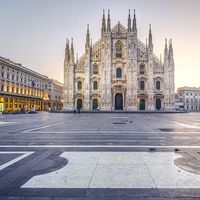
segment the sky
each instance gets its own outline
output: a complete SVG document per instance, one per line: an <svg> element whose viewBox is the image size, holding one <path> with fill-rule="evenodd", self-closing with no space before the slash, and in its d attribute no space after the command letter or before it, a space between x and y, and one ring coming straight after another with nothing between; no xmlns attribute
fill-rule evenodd
<svg viewBox="0 0 200 200"><path fill-rule="evenodd" d="M113 27L119 21L125 26L127 26L128 9L131 9L132 17L134 8L136 11L138 34L138 38L144 42L148 36L149 23L151 24L153 37L154 53L159 57L164 51L164 44L165 38L169 39L172 38L173 42L175 65L175 87L188 86L200 87L200 14L199 10L200 6L200 0L0 0L0 56L6 57L31 69L55 79L63 82L63 64L66 38L73 37L74 41L75 53L81 55L84 51L87 24L90 24L90 32L93 42L97 41L100 37L102 13L102 9L110 9L111 15L111 23Z"/></svg>

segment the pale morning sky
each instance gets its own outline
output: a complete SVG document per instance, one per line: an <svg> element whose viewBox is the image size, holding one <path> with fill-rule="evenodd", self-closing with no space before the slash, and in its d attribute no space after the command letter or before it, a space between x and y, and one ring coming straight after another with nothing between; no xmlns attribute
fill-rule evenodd
<svg viewBox="0 0 200 200"><path fill-rule="evenodd" d="M99 1L95 0L0 0L0 56L6 57L27 67L60 81L63 81L63 67L64 53L66 37L74 38L75 51L80 55L84 51L86 28L89 23L91 36L94 43L100 36L102 9L111 9L111 19L112 26L119 21L126 26L127 22L128 9L131 9L132 15L135 8L138 27L138 37L144 42L148 35L148 25L152 24L153 41L155 54L160 58L160 52L163 56L165 38L172 38L173 42L175 61L175 80L176 88L184 85L200 87L200 0L103 0Z"/></svg>

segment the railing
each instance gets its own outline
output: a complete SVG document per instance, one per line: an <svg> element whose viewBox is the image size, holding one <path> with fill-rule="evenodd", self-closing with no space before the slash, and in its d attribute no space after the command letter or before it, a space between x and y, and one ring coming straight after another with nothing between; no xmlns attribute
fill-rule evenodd
<svg viewBox="0 0 200 200"><path fill-rule="evenodd" d="M125 77L119 78L114 77L112 81L114 83L126 83L126 78Z"/></svg>

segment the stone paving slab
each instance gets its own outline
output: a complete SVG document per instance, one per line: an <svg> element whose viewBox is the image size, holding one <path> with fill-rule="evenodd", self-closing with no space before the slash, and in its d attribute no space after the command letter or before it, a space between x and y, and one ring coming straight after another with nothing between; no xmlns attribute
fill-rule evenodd
<svg viewBox="0 0 200 200"><path fill-rule="evenodd" d="M174 164L175 160L181 157L180 153L168 152L93 152L64 152L59 156L68 160L68 164L59 170L53 172L35 176L22 186L22 188L187 188L200 188L200 176L181 169Z"/></svg>

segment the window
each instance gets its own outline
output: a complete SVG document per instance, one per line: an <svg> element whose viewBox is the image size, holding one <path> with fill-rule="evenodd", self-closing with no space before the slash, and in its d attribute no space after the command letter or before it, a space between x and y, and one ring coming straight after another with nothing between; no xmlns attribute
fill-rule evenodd
<svg viewBox="0 0 200 200"><path fill-rule="evenodd" d="M7 75L7 79L9 79L9 72Z"/></svg>
<svg viewBox="0 0 200 200"><path fill-rule="evenodd" d="M139 69L139 73L141 74L145 74L145 65L144 64L140 64Z"/></svg>
<svg viewBox="0 0 200 200"><path fill-rule="evenodd" d="M93 66L93 74L98 74L98 65L96 64L94 65Z"/></svg>
<svg viewBox="0 0 200 200"><path fill-rule="evenodd" d="M1 91L4 91L4 85L1 85Z"/></svg>
<svg viewBox="0 0 200 200"><path fill-rule="evenodd" d="M80 81L78 81L78 90L82 90L82 82Z"/></svg>
<svg viewBox="0 0 200 200"><path fill-rule="evenodd" d="M14 93L14 87L12 87L12 93Z"/></svg>
<svg viewBox="0 0 200 200"><path fill-rule="evenodd" d="M118 78L122 78L122 69L121 68L117 68L116 71L116 77Z"/></svg>
<svg viewBox="0 0 200 200"><path fill-rule="evenodd" d="M98 85L97 81L94 81L93 84L93 89L96 90L98 89Z"/></svg>
<svg viewBox="0 0 200 200"><path fill-rule="evenodd" d="M160 90L160 81L156 81L156 90Z"/></svg>
<svg viewBox="0 0 200 200"><path fill-rule="evenodd" d="M2 71L2 78L4 78L4 73Z"/></svg>
<svg viewBox="0 0 200 200"><path fill-rule="evenodd" d="M122 57L122 53L123 45L121 41L118 41L115 46L116 50L116 56L117 58L121 58Z"/></svg>
<svg viewBox="0 0 200 200"><path fill-rule="evenodd" d="M144 81L140 81L140 90L144 90L145 89L145 85Z"/></svg>
<svg viewBox="0 0 200 200"><path fill-rule="evenodd" d="M12 75L12 81L14 81L14 75Z"/></svg>
<svg viewBox="0 0 200 200"><path fill-rule="evenodd" d="M7 86L7 92L9 92L9 86Z"/></svg>

